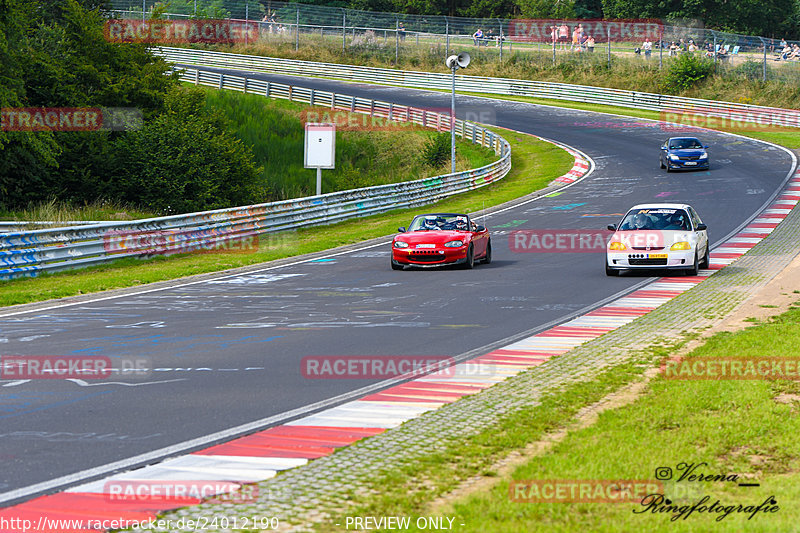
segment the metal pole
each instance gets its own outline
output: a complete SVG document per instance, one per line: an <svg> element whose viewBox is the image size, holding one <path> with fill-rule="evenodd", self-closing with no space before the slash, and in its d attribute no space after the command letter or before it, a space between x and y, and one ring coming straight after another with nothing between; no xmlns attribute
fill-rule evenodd
<svg viewBox="0 0 800 533"><path fill-rule="evenodd" d="M610 24L607 28L607 38L608 56L607 54L608 60L608 67L610 70L611 64L611 50L610 29Z"/></svg>
<svg viewBox="0 0 800 533"><path fill-rule="evenodd" d="M248 36L249 16L249 3L246 3L246 14L245 35L245 44L248 44Z"/></svg>
<svg viewBox="0 0 800 533"><path fill-rule="evenodd" d="M457 65L452 66L452 82L451 105L451 145L451 172L456 173L456 162L455 139L455 77Z"/></svg>
<svg viewBox="0 0 800 533"><path fill-rule="evenodd" d="M398 63L399 57L399 21L400 20L396 19L396 27L395 32L396 36L395 51L395 65L399 64Z"/></svg>
<svg viewBox="0 0 800 533"><path fill-rule="evenodd" d="M763 51L764 49L763 54L762 77L762 81L766 82L767 76L767 43L762 37Z"/></svg>
<svg viewBox="0 0 800 533"><path fill-rule="evenodd" d="M343 10L343 14L342 35L342 49L343 53L345 51L346 39L346 11Z"/></svg>
<svg viewBox="0 0 800 533"><path fill-rule="evenodd" d="M551 29L552 33L552 39L553 65L557 64L556 63L556 39L557 41L556 35L557 29L554 21L554 24Z"/></svg>
<svg viewBox="0 0 800 533"><path fill-rule="evenodd" d="M196 17L197 11L197 0L194 0L194 14Z"/></svg>
<svg viewBox="0 0 800 533"><path fill-rule="evenodd" d="M449 20L446 16L445 18L446 22L446 51L445 55L449 57L450 54L449 49L450 40L449 37Z"/></svg>
<svg viewBox="0 0 800 533"><path fill-rule="evenodd" d="M321 167L317 167L316 184L316 195L318 196L322 194L321 189L322 191L321 174Z"/></svg>
<svg viewBox="0 0 800 533"><path fill-rule="evenodd" d="M713 43L714 43L713 47L714 53L714 66L716 72L717 54L717 46L716 42L717 42L716 34L714 34L714 39Z"/></svg>
<svg viewBox="0 0 800 533"><path fill-rule="evenodd" d="M296 9L296 33L295 46L295 50L298 51L299 47L299 4Z"/></svg>
<svg viewBox="0 0 800 533"><path fill-rule="evenodd" d="M146 6L146 0L142 0L142 22L146 21L145 20Z"/></svg>
<svg viewBox="0 0 800 533"><path fill-rule="evenodd" d="M659 70L663 69L662 68L663 62L663 36L660 36L659 43Z"/></svg>
<svg viewBox="0 0 800 533"><path fill-rule="evenodd" d="M502 63L503 57L503 29L502 22L500 22L500 29L499 33L500 43L500 60Z"/></svg>

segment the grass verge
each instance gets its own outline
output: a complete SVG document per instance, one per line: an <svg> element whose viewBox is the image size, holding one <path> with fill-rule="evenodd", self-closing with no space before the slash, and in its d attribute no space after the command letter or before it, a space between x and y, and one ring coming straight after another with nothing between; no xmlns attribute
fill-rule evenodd
<svg viewBox="0 0 800 533"><path fill-rule="evenodd" d="M428 148L439 133L431 129L405 122L391 122L383 118L307 105L251 94L205 88L207 108L226 117L233 133L252 149L256 164L264 167L258 180L264 189L262 202L309 196L315 193L316 170L303 168L304 122L337 122L336 168L324 170L322 174L323 193L406 181L449 173L450 137L445 138L446 150L438 151ZM497 159L495 153L488 148L458 140L457 170L465 170L482 167Z"/></svg>
<svg viewBox="0 0 800 533"><path fill-rule="evenodd" d="M494 488L454 502L452 510L466 526L465 531L592 531L603 532L630 531L710 531L721 532L758 531L796 531L800 513L795 503L800 495L800 385L797 381L765 380L719 380L703 381L669 380L660 375L650 382L648 391L633 404L601 414L595 425L570 434L549 453L531 460L514 470L512 480L653 480L660 466L672 469L672 482L665 482L665 494L676 508L667 510L649 500L620 503L521 503L509 501L509 479L503 479ZM772 320L735 333L718 333L687 356L686 362L704 361L735 356L751 359L795 355L800 337L800 308L795 307ZM727 476L727 481L676 481L680 475L693 467L687 465L697 465L694 474ZM779 508L776 512L741 512L739 507L757 506L772 498ZM708 508L718 499L723 510L713 512L688 509L707 496ZM755 483L759 486L743 487L738 483Z"/></svg>
<svg viewBox="0 0 800 533"><path fill-rule="evenodd" d="M390 234L410 220L408 210L397 210L382 214L353 220L334 225L311 228L262 238L257 252L245 254L191 254L146 260L126 259L92 268L3 282L3 290L0 294L0 306L19 304L135 286L197 274L219 271L323 250ZM494 184L438 202L424 209L460 212L471 212L515 199L545 187L548 183L570 169L574 159L562 149L528 135L504 130L494 129L509 141L512 151L512 169L504 179Z"/></svg>
<svg viewBox="0 0 800 533"><path fill-rule="evenodd" d="M490 487L432 506L432 502L473 475L498 476L486 466L544 437L550 431L568 426L576 412L643 375L643 369L656 365L691 338L687 338L651 350L637 362L618 366L590 381L547 394L539 405L515 412L496 426L407 466L400 466L367 483L368 492L361 488L357 505L316 528L320 531L337 531L331 524L344 523L346 516L425 516L454 518L459 531L505 532L524 531L572 532L695 531L736 532L796 531L800 511L794 503L800 495L800 384L796 381L762 380L726 380L692 381L654 377L638 400L626 406L602 412L594 425L571 432L549 451L526 460ZM513 481L550 480L575 481L642 480L653 486L661 467L671 468L671 478L656 489L670 499L672 508L651 498L643 501L641 497L619 502L571 502L566 489L563 501L514 502L508 490ZM800 337L800 308L796 305L784 314L738 332L716 334L685 357L689 363L735 356L749 358L795 355ZM681 473L723 476L725 481L678 480ZM752 513L754 508L774 499L777 511ZM538 493L529 489L516 493L525 498ZM707 507L704 513L699 506L689 511L699 501ZM716 512L707 511L718 500ZM410 530L418 530L412 517ZM739 483L758 483L743 488Z"/></svg>
<svg viewBox="0 0 800 533"><path fill-rule="evenodd" d="M493 94L465 92L460 94L544 105L596 112L607 113L653 120L661 120L662 118L659 112L614 106L582 103L550 99L545 99L508 95L501 96ZM800 149L800 131L755 131L739 128L731 128L719 127L714 129L770 142L792 149ZM664 138L672 136L681 135L680 131L664 131ZM599 124L598 129L603 128ZM692 132L686 135L694 135Z"/></svg>

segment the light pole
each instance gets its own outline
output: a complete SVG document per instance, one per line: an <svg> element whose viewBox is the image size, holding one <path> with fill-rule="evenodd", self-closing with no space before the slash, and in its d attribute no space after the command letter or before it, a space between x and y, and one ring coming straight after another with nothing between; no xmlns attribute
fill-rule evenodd
<svg viewBox="0 0 800 533"><path fill-rule="evenodd" d="M452 55L446 58L446 66L452 70L451 114L450 126L451 132L451 172L456 173L455 138L455 122L456 118L455 107L455 78L456 70L467 67L471 60L470 55L466 52L462 52L457 55Z"/></svg>

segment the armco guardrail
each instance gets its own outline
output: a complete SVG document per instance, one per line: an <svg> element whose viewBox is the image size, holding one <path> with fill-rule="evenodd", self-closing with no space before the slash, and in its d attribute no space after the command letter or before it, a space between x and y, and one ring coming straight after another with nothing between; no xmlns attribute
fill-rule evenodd
<svg viewBox="0 0 800 533"><path fill-rule="evenodd" d="M701 112L705 115L745 122L761 124L766 120L785 126L800 127L800 111L728 102L689 98L634 91L528 80L460 75L456 77L456 89L460 91L522 96L617 106L663 112L679 110ZM173 63L211 67L241 69L289 75L323 77L354 81L422 88L450 89L453 82L449 73L434 73L293 60L181 48L162 47L155 50L156 54Z"/></svg>
<svg viewBox="0 0 800 533"><path fill-rule="evenodd" d="M206 249L225 249L231 244L238 247L260 234L335 222L394 209L424 205L445 197L481 187L504 177L510 169L510 147L503 138L477 125L461 120L455 120L456 133L473 142L492 148L501 158L482 168L412 181L337 192L317 196L228 209L123 222L105 222L95 224L18 232L0 233L0 280L95 265L124 257L145 257L157 254L180 253ZM369 114L396 121L406 121L443 131L450 130L450 117L436 112L384 102L235 76L180 69L182 79L198 84L253 93L337 109Z"/></svg>

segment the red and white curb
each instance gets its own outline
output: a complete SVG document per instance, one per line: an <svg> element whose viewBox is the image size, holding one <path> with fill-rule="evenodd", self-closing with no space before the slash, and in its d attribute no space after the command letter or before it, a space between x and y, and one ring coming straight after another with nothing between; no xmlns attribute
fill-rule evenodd
<svg viewBox="0 0 800 533"><path fill-rule="evenodd" d="M588 161L583 156L583 155L571 148L563 145L559 145L574 157L574 164L570 171L554 180L556 182L568 184L572 183L580 179L583 175L587 173L590 166Z"/></svg>
<svg viewBox="0 0 800 533"><path fill-rule="evenodd" d="M710 253L710 267L700 271L697 276L663 277L625 296L570 321L457 365L452 371L418 378L291 422L135 470L117 474L58 493L44 496L0 510L0 523L13 525L0 529L2 533L28 531L12 524L27 520L38 525L44 516L49 520L82 520L86 524L111 520L144 521L156 518L160 512L200 503L213 494L240 494L245 492L243 486L272 478L280 471L303 465L314 459L332 454L335 449L383 432L427 412L489 387L628 323L660 306L705 280L709 276L733 262L774 230L800 200L800 169L772 204L742 230ZM153 493L154 487L171 487L173 491L169 496L136 494L129 498L120 497L120 487L140 486ZM97 528L59 528L60 532L89 532ZM490 372L481 372L480 368L491 368ZM179 495L176 486L185 490Z"/></svg>

